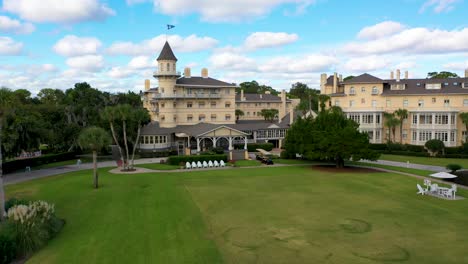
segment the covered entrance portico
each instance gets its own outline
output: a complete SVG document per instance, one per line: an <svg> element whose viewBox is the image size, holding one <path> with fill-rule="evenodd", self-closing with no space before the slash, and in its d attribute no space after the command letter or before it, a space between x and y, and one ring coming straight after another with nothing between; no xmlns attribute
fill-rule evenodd
<svg viewBox="0 0 468 264"><path fill-rule="evenodd" d="M176 136L180 138L186 138L186 143L187 149L186 154L190 154L190 149L194 147L196 141L196 152L199 153L211 147L220 147L227 148L230 154L230 159L232 159L232 152L234 149L234 141L239 142L241 139L244 143L244 151L246 152L245 157L248 158L247 148L248 138L249 134L230 127L225 125L221 125L213 128L209 128L204 131L198 131L202 133L195 135L190 135L186 132L180 133L176 133Z"/></svg>

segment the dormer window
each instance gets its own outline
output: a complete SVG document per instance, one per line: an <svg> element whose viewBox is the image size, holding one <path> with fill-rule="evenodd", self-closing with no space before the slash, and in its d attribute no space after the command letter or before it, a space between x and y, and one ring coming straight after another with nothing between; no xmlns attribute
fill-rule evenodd
<svg viewBox="0 0 468 264"><path fill-rule="evenodd" d="M426 89L431 90L441 89L441 83L427 83L426 85Z"/></svg>
<svg viewBox="0 0 468 264"><path fill-rule="evenodd" d="M447 82L443 84L446 86L448 86L450 84Z"/></svg>
<svg viewBox="0 0 468 264"><path fill-rule="evenodd" d="M407 85L403 83L400 83L396 84L392 84L391 86L391 90L405 90L406 86Z"/></svg>
<svg viewBox="0 0 468 264"><path fill-rule="evenodd" d="M456 82L454 82L453 85L456 86L459 84Z"/></svg>
<svg viewBox="0 0 468 264"><path fill-rule="evenodd" d="M420 86L421 86L421 83L418 83L415 85Z"/></svg>

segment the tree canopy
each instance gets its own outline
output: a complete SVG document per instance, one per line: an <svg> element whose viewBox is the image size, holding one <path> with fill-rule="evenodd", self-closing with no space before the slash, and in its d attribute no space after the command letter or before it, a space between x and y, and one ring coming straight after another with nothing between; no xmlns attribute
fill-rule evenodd
<svg viewBox="0 0 468 264"><path fill-rule="evenodd" d="M309 117L305 119L299 118L291 127L288 131L285 142L285 148L288 156L293 156L297 153L302 155L309 159L334 161L337 167L344 167L344 160L356 160L365 159L376 160L379 154L369 148L368 133L359 132L357 123L345 117L340 108L335 106L320 112L316 118Z"/></svg>
<svg viewBox="0 0 468 264"><path fill-rule="evenodd" d="M440 71L442 72L429 72L427 78L432 79L437 79L454 78L458 78L459 76L455 73L444 71Z"/></svg>
<svg viewBox="0 0 468 264"><path fill-rule="evenodd" d="M274 89L270 86L264 85L260 85L257 81L253 80L249 82L244 82L239 84L239 88L236 88L236 92L240 94L240 90L244 90L244 93L248 93L263 94L267 91L274 95L278 95L280 93Z"/></svg>
<svg viewBox="0 0 468 264"><path fill-rule="evenodd" d="M321 92L318 90L312 89L308 87L308 85L300 82L296 82L298 83L293 84L290 89L289 94L291 97L298 98L301 100L298 106L297 105L297 109L305 113L310 110L318 111L318 96Z"/></svg>

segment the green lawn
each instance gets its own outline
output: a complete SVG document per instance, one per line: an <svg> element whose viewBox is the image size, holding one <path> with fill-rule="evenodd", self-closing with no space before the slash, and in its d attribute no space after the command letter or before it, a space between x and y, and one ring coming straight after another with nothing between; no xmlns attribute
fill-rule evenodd
<svg viewBox="0 0 468 264"><path fill-rule="evenodd" d="M369 167L381 168L395 171L413 174L426 177L429 177L429 175L434 173L434 171L422 170L418 169L410 168L399 167L386 165L378 164L363 162L349 162L349 164L354 165L361 165Z"/></svg>
<svg viewBox="0 0 468 264"><path fill-rule="evenodd" d="M180 166L176 165L164 164L157 163L153 163L151 164L144 164L134 165L137 167L145 168L149 169L158 170L173 170L180 169Z"/></svg>
<svg viewBox="0 0 468 264"><path fill-rule="evenodd" d="M43 249L34 255L28 263L270 263L405 263L468 263L466 252L468 233L466 218L468 200L450 201L416 195L416 183L422 180L390 173L344 173L322 172L308 166L261 168L122 175L112 175L102 169L100 175L102 188L93 191L91 171L85 171L28 182L7 187L7 195L46 200L55 203L58 215L65 218L67 222L62 232ZM459 194L468 197L468 192L461 190Z"/></svg>
<svg viewBox="0 0 468 264"><path fill-rule="evenodd" d="M425 157L420 157L406 156L398 155L382 154L379 159L384 160L403 162L407 162L408 161L411 163L415 164L419 164L439 166L445 167L448 164L457 164L461 165L464 169L468 168L468 159L461 159L447 158Z"/></svg>
<svg viewBox="0 0 468 264"><path fill-rule="evenodd" d="M260 166L263 164L260 161L256 160L239 160L235 162L235 166L238 167L251 167Z"/></svg>

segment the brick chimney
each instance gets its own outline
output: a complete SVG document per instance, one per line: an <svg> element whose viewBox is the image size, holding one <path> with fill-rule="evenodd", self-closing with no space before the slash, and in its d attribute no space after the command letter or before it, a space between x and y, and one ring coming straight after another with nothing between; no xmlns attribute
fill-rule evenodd
<svg viewBox="0 0 468 264"><path fill-rule="evenodd" d="M465 78L468 78L468 68L466 69L465 70Z"/></svg>
<svg viewBox="0 0 468 264"><path fill-rule="evenodd" d="M338 79L337 74L335 71L333 78L333 91L331 92L336 93L337 91L337 85Z"/></svg>
<svg viewBox="0 0 468 264"><path fill-rule="evenodd" d="M294 122L294 110L291 106L290 112L289 110L290 114L290 124L291 126Z"/></svg>
<svg viewBox="0 0 468 264"><path fill-rule="evenodd" d="M390 73L390 79L393 80L394 78L394 73L392 70Z"/></svg>
<svg viewBox="0 0 468 264"><path fill-rule="evenodd" d="M397 69L396 72L396 81L399 82L400 80L400 69Z"/></svg>
<svg viewBox="0 0 468 264"><path fill-rule="evenodd" d="M241 96L240 94L241 101L245 101L244 92L242 88L241 91Z"/></svg>
<svg viewBox="0 0 468 264"><path fill-rule="evenodd" d="M184 77L187 78L191 78L191 69L189 67L185 67L187 68L184 68Z"/></svg>
<svg viewBox="0 0 468 264"><path fill-rule="evenodd" d="M150 80L148 79L146 79L144 83L145 91L148 91L150 88Z"/></svg>
<svg viewBox="0 0 468 264"><path fill-rule="evenodd" d="M407 71L405 71L405 79L408 79L409 77L409 72Z"/></svg>
<svg viewBox="0 0 468 264"><path fill-rule="evenodd" d="M208 69L207 68L203 68L201 71L201 76L204 78L208 78Z"/></svg>

